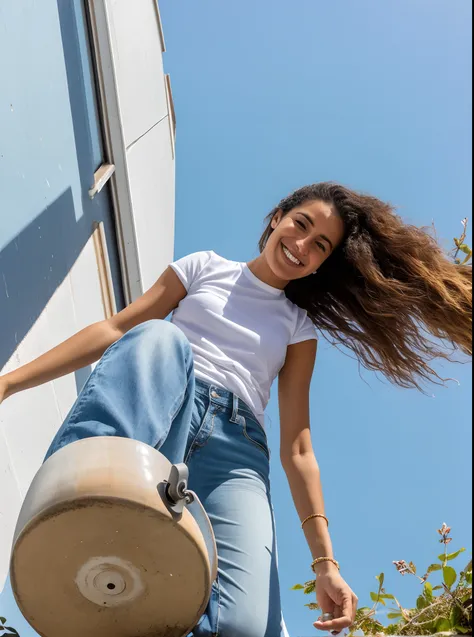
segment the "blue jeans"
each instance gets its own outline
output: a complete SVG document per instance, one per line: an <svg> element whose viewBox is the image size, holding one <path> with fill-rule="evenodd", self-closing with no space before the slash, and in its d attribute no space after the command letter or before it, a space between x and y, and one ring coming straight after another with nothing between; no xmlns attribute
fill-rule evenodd
<svg viewBox="0 0 474 637"><path fill-rule="evenodd" d="M195 637L287 637L281 610L275 531L269 479L269 452L265 432L245 403L230 392L195 379L191 346L181 330L167 321L149 321L131 330L107 350L93 372L49 449L47 457L65 445L84 438L107 435L133 438L158 449L173 463L186 462L190 473L189 488L197 493L212 523L218 550L218 573L207 610L191 634Z"/></svg>

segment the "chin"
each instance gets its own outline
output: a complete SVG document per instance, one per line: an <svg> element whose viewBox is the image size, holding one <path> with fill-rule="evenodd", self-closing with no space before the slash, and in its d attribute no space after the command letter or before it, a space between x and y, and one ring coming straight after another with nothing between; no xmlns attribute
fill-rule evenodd
<svg viewBox="0 0 474 637"><path fill-rule="evenodd" d="M303 274L299 276L292 276L291 278L287 279L289 283L291 281L296 281L306 277L307 276Z"/></svg>
<svg viewBox="0 0 474 637"><path fill-rule="evenodd" d="M293 274L289 273L287 269L277 265L272 269L274 275L281 281L287 283L294 280L297 280L303 277L296 275L298 274Z"/></svg>

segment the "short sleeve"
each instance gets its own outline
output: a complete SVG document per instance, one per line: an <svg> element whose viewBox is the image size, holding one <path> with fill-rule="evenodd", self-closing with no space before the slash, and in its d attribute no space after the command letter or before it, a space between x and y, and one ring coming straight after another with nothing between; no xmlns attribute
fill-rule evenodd
<svg viewBox="0 0 474 637"><path fill-rule="evenodd" d="M289 344L294 344L309 340L318 340L317 333L314 325L307 313L307 312L299 308L297 322L295 331L291 340Z"/></svg>
<svg viewBox="0 0 474 637"><path fill-rule="evenodd" d="M200 251L186 256L170 264L170 266L177 275L188 293L193 285L197 280L202 271L211 259L211 251Z"/></svg>

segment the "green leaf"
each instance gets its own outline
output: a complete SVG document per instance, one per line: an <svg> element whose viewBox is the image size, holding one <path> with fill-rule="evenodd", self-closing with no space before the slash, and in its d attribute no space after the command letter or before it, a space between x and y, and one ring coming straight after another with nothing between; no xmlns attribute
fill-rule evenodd
<svg viewBox="0 0 474 637"><path fill-rule="evenodd" d="M371 591L370 596L373 602L378 602L379 598L379 595L376 593L372 592Z"/></svg>
<svg viewBox="0 0 474 637"><path fill-rule="evenodd" d="M399 635L400 631L400 622L398 622L385 627L384 632L385 635Z"/></svg>
<svg viewBox="0 0 474 637"><path fill-rule="evenodd" d="M304 586L300 584L298 584L294 586L289 590L295 590L293 591L300 590L304 590Z"/></svg>
<svg viewBox="0 0 474 637"><path fill-rule="evenodd" d="M308 608L313 611L320 610L320 606L316 603L308 603L310 604L305 604L305 607L309 607Z"/></svg>
<svg viewBox="0 0 474 637"><path fill-rule="evenodd" d="M434 621L428 622L425 624L424 625L425 630L427 631L426 634L428 634L433 635L437 633L436 624L436 620Z"/></svg>
<svg viewBox="0 0 474 637"><path fill-rule="evenodd" d="M313 583L312 585L308 585L304 590L304 594L307 595L313 595L311 594L315 593L315 586Z"/></svg>
<svg viewBox="0 0 474 637"><path fill-rule="evenodd" d="M472 606L473 602L472 593L472 589L466 589L465 593L462 595L460 600L464 606L466 608L470 606Z"/></svg>
<svg viewBox="0 0 474 637"><path fill-rule="evenodd" d="M434 587L433 590L433 591L444 590L443 587L444 586L438 585Z"/></svg>
<svg viewBox="0 0 474 637"><path fill-rule="evenodd" d="M450 618L451 628L455 628L458 624L462 623L463 619L463 614L461 610L458 605L456 605L452 608Z"/></svg>
<svg viewBox="0 0 474 637"><path fill-rule="evenodd" d="M433 588L430 582L425 582L424 589L424 595L427 601L430 603L433 601Z"/></svg>
<svg viewBox="0 0 474 637"><path fill-rule="evenodd" d="M458 551L447 555L446 558L449 561L451 561L455 559L460 555L466 551L466 550L467 549L463 548Z"/></svg>
<svg viewBox="0 0 474 637"><path fill-rule="evenodd" d="M393 595L389 594L381 594L380 597L382 599L391 600L395 600L395 597Z"/></svg>
<svg viewBox="0 0 474 637"><path fill-rule="evenodd" d="M389 613L387 614L387 618L392 620L393 619L397 619L403 617L402 613L398 612L394 613Z"/></svg>
<svg viewBox="0 0 474 637"><path fill-rule="evenodd" d="M470 572L465 573L465 578L468 585L472 586L472 571Z"/></svg>
<svg viewBox="0 0 474 637"><path fill-rule="evenodd" d="M454 242L455 244L458 248L462 245L460 239L456 238L454 238Z"/></svg>
<svg viewBox="0 0 474 637"><path fill-rule="evenodd" d="M457 626L453 628L455 632L461 634L472 634L472 629L470 628L465 627L461 626Z"/></svg>
<svg viewBox="0 0 474 637"><path fill-rule="evenodd" d="M381 623L375 620L371 619L365 619L358 628L366 635L372 635L383 632L384 628Z"/></svg>
<svg viewBox="0 0 474 637"><path fill-rule="evenodd" d="M459 248L463 253L468 254L472 251L471 250L469 246L465 244L461 244L459 247Z"/></svg>
<svg viewBox="0 0 474 637"><path fill-rule="evenodd" d="M418 610L422 610L426 608L429 604L426 599L423 595L422 595L418 597L417 602L417 608Z"/></svg>
<svg viewBox="0 0 474 637"><path fill-rule="evenodd" d="M441 618L436 624L436 631L439 632L446 632L451 631L451 624L449 620L445 618Z"/></svg>
<svg viewBox="0 0 474 637"><path fill-rule="evenodd" d="M381 587L383 587L384 581L385 581L385 577L384 573L382 573L378 576L376 576L376 578L379 582Z"/></svg>
<svg viewBox="0 0 474 637"><path fill-rule="evenodd" d="M465 265L471 260L473 256L473 252L471 251L470 251L462 262L460 262L460 265Z"/></svg>
<svg viewBox="0 0 474 637"><path fill-rule="evenodd" d="M454 568L448 566L443 569L444 581L446 585L449 589L450 588L454 585L457 579L457 574Z"/></svg>
<svg viewBox="0 0 474 637"><path fill-rule="evenodd" d="M427 573L430 574L430 573L442 570L442 565L440 564L433 564L429 566ZM443 557L443 562L444 560L444 555Z"/></svg>
<svg viewBox="0 0 474 637"><path fill-rule="evenodd" d="M409 565L415 575L417 572L417 568L413 561L412 560L409 564Z"/></svg>

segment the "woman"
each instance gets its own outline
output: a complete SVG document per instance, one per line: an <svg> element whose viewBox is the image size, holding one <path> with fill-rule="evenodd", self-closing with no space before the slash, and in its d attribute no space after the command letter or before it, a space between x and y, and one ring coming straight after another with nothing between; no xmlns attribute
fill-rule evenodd
<svg viewBox="0 0 474 637"><path fill-rule="evenodd" d="M381 372L402 387L419 387L423 380L441 381L429 363L435 358L449 355L431 336L448 341L456 348L471 353L471 269L451 264L431 237L422 230L403 224L388 204L335 184L323 183L302 188L283 200L271 213L260 243L260 256L247 264L228 261L212 252L200 252L173 263L145 295L111 319L92 325L30 364L0 378L0 402L12 394L50 380L101 359L52 444L48 455L74 440L99 435L127 436L152 445L174 462L186 462L190 469L190 487L198 494L213 524L219 555L219 573L207 611L193 632L193 636L216 635L223 637L276 637L287 634L281 614L274 528L269 479L269 457L263 415L273 380L278 376L281 432L280 456L314 561L317 598L323 612L333 614L335 619L313 626L336 633L353 624L358 598L342 578L331 545L318 466L310 440L309 391L317 350L315 326L353 351L365 367ZM173 311L172 323L162 321Z"/></svg>

